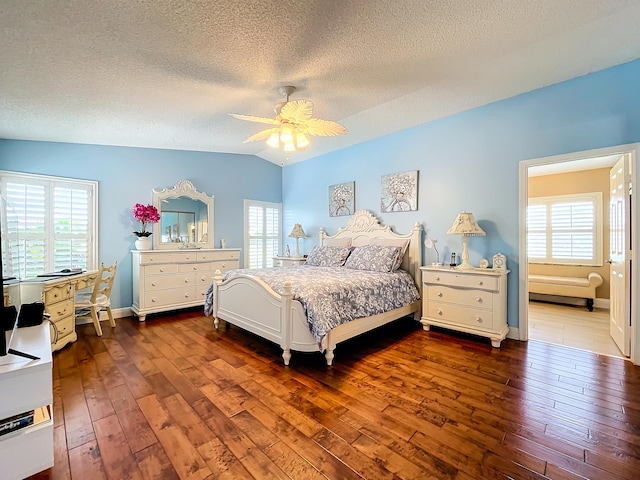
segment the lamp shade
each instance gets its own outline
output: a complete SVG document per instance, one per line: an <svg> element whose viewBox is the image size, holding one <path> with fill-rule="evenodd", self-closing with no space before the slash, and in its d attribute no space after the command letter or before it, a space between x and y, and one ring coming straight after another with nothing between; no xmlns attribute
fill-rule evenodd
<svg viewBox="0 0 640 480"><path fill-rule="evenodd" d="M482 236L486 235L485 231L480 227L473 216L473 214L469 212L464 211L458 214L453 224L447 232L447 234L453 234L475 236Z"/></svg>
<svg viewBox="0 0 640 480"><path fill-rule="evenodd" d="M288 237L295 238L306 238L307 236L304 231L302 227L299 223L295 223L291 231L288 235Z"/></svg>

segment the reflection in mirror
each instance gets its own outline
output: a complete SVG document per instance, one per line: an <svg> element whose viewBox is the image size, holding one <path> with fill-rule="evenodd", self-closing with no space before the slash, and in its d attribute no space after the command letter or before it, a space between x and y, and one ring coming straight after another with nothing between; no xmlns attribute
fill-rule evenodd
<svg viewBox="0 0 640 480"><path fill-rule="evenodd" d="M154 224L154 248L161 249L192 248L213 248L213 197L197 191L190 181L182 180L172 188L166 188L153 191L154 204L162 216L160 222Z"/></svg>

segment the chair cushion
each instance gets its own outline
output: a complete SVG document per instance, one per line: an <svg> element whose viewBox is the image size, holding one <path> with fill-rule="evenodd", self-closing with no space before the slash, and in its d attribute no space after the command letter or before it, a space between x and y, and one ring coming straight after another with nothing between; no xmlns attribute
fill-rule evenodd
<svg viewBox="0 0 640 480"><path fill-rule="evenodd" d="M75 304L76 308L84 308L89 307L93 304L90 303L91 297L91 293L80 293L75 295ZM100 306L105 306L109 304L109 300L106 295L100 294L96 296L96 301L95 305Z"/></svg>

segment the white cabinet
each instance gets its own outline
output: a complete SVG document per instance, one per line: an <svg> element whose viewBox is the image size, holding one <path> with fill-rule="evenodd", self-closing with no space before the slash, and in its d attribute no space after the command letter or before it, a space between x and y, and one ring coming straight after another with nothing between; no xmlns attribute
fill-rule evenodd
<svg viewBox="0 0 640 480"><path fill-rule="evenodd" d="M508 270L479 269L467 270L459 270L443 268L422 267L423 299L421 324L428 331L431 325L482 336L490 338L493 346L497 348L506 337L509 329L507 323L507 278Z"/></svg>
<svg viewBox="0 0 640 480"><path fill-rule="evenodd" d="M280 256L274 256L273 259L273 263L275 267L283 267L303 265L306 261L306 258L302 257Z"/></svg>
<svg viewBox="0 0 640 480"><path fill-rule="evenodd" d="M11 354L0 358L0 424L5 424L4 420L11 417L33 411L35 419L32 424L11 432L0 435L0 469L2 478L7 480L24 478L53 466L54 456L52 405L53 401L52 388L52 366L51 343L48 322L44 321L41 325L17 329L11 345L12 349L39 357L39 360L32 360Z"/></svg>
<svg viewBox="0 0 640 480"><path fill-rule="evenodd" d="M217 270L223 271L239 268L240 249L227 249L169 250L132 251L133 297L132 311L138 316L140 321L144 321L147 314L204 305L207 290Z"/></svg>

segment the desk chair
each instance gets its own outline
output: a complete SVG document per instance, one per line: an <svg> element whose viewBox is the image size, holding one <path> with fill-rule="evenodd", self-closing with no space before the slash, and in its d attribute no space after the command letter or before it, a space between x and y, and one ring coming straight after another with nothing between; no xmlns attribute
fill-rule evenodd
<svg viewBox="0 0 640 480"><path fill-rule="evenodd" d="M106 310L111 327L115 327L116 325L112 312L110 302L110 297L116 273L117 261L110 266L105 267L102 262L96 277L95 284L84 291L77 292L75 298L75 318L91 318L98 336L102 336L102 330L99 319L99 314L102 309Z"/></svg>

